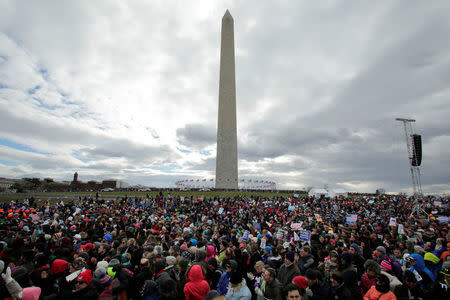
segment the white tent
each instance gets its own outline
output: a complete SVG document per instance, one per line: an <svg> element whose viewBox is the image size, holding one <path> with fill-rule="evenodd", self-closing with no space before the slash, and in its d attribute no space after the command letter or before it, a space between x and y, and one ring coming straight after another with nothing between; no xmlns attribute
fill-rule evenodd
<svg viewBox="0 0 450 300"><path fill-rule="evenodd" d="M329 196L332 198L342 196L346 197L348 196L348 192L344 191L346 190L340 189L337 189L329 191Z"/></svg>
<svg viewBox="0 0 450 300"><path fill-rule="evenodd" d="M329 193L326 189L314 188L310 190L308 194L310 196L315 196L316 198L319 197L327 195L329 195Z"/></svg>

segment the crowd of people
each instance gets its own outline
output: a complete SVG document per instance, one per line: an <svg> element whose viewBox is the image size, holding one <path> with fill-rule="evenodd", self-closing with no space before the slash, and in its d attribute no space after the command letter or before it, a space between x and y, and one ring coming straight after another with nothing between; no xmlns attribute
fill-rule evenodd
<svg viewBox="0 0 450 300"><path fill-rule="evenodd" d="M450 235L448 228L449 203L447 198L425 197L417 214L410 215L417 202L410 198L395 196L322 198L308 197L254 197L214 198L169 196L160 195L140 198L127 197L113 201L87 197L75 199L69 203L37 203L32 199L0 203L0 299L136 299L310 299L450 299Z"/></svg>

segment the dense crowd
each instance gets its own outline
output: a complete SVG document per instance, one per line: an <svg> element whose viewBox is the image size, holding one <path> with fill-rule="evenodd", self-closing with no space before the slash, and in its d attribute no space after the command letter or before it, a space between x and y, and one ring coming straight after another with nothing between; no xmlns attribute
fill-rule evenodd
<svg viewBox="0 0 450 300"><path fill-rule="evenodd" d="M127 198L110 201L87 197L67 202L37 204L34 199L0 204L0 299L209 299L450 299L450 235L448 227L449 204L446 198L425 197L422 206L425 216L411 215L415 203L413 199L397 196L326 198L239 197L231 198L201 198L158 195L153 197Z"/></svg>

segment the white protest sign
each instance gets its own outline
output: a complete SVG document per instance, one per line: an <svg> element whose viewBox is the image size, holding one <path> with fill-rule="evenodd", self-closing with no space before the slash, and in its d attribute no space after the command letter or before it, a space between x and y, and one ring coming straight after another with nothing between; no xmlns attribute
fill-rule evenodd
<svg viewBox="0 0 450 300"><path fill-rule="evenodd" d="M294 232L294 241L299 241L300 239L300 237L296 234L298 233Z"/></svg>
<svg viewBox="0 0 450 300"><path fill-rule="evenodd" d="M398 224L398 228L397 231L398 229L398 234L405 234L404 229L404 228L403 224Z"/></svg>
<svg viewBox="0 0 450 300"><path fill-rule="evenodd" d="M266 240L267 239L263 238L261 240L260 248L264 249L266 246Z"/></svg>
<svg viewBox="0 0 450 300"><path fill-rule="evenodd" d="M396 227L397 225L397 218L395 217L390 217L389 226L392 227Z"/></svg>
<svg viewBox="0 0 450 300"><path fill-rule="evenodd" d="M298 223L292 223L291 225L291 229L296 230L297 230L301 229L302 225L302 222Z"/></svg>

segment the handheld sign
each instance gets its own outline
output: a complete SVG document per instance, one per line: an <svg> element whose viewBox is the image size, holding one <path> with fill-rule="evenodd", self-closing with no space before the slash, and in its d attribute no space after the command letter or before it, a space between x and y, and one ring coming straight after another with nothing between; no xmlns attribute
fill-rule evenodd
<svg viewBox="0 0 450 300"><path fill-rule="evenodd" d="M295 210L295 206L294 205L290 205L288 208L289 211L294 211Z"/></svg>
<svg viewBox="0 0 450 300"><path fill-rule="evenodd" d="M389 225L388 226L392 227L396 227L397 225L397 218L395 217L390 217Z"/></svg>
<svg viewBox="0 0 450 300"><path fill-rule="evenodd" d="M242 240L244 241L248 241L249 233L249 232L250 231L246 230L243 235Z"/></svg>
<svg viewBox="0 0 450 300"><path fill-rule="evenodd" d="M301 229L302 223L302 222L300 223L292 223L291 225L291 229L296 230L297 230Z"/></svg>
<svg viewBox="0 0 450 300"><path fill-rule="evenodd" d="M266 240L267 239L263 238L261 240L260 248L263 249L266 247Z"/></svg>
<svg viewBox="0 0 450 300"><path fill-rule="evenodd" d="M305 241L306 242L310 240L310 231L305 230L301 230L303 231L300 231L300 239L301 241Z"/></svg>

